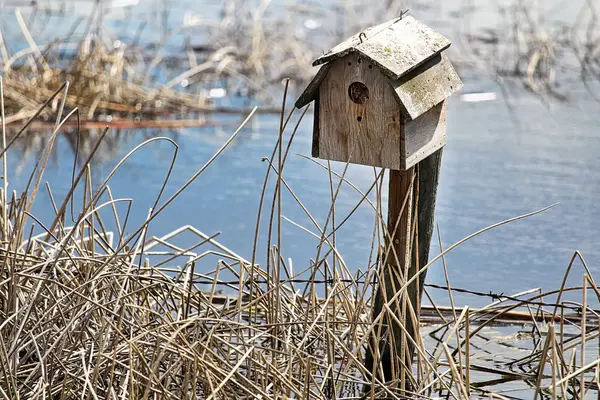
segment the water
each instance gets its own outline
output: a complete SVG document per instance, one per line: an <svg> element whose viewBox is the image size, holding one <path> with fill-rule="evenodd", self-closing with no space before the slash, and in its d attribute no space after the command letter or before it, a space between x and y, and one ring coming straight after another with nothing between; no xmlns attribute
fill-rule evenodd
<svg viewBox="0 0 600 400"><path fill-rule="evenodd" d="M557 288L574 250L580 250L592 271L598 273L600 268L600 209L597 204L600 184L599 135L600 105L589 98L579 87L570 88L571 102L546 105L535 96L517 88L507 102L502 99L500 87L485 79L465 74L465 92L486 90L498 93L500 100L466 104L457 95L450 101L448 111L448 142L444 154L436 214L445 247L488 225L559 202L556 207L540 215L495 229L465 243L446 257L452 286L479 291L510 294L534 287ZM259 115L201 177L151 225L152 234L159 236L189 223L208 234L221 232L218 240L241 255L250 259L260 192L267 165L261 158L270 156L278 132L279 118L272 115ZM137 227L145 218L170 164L172 149L166 142L155 142L131 158L111 180L114 197L125 197L134 199L130 227ZM294 153L310 154L313 115L309 114L301 124L285 168L285 179L314 218L323 225L331 202L328 171ZM169 134L179 144L179 155L165 196L172 194L220 147L242 119L231 117L214 117L224 125L207 128L185 128ZM373 211L364 204L338 233L338 247L350 270L365 269L369 258L374 220ZM284 256L292 259L295 272L304 269L316 254L317 240L292 224L284 222L282 228ZM51 184L54 196L60 198L66 194L71 178L72 152L61 139L57 157L43 178ZM144 139L148 132L130 131L125 143L114 157L98 166L94 173L95 179L103 178L124 154ZM10 155L11 187L18 190L23 188L34 159ZM283 215L315 233L315 228L300 206L286 192L283 203ZM364 191L372 184L374 169L351 165L347 177ZM344 186L336 204L338 220L352 209L360 197L350 187ZM41 196L33 211L45 221L50 219L50 203ZM428 271L428 283L444 284L442 266L439 262ZM490 300L457 293L455 299L457 304L483 305ZM265 262L265 214L259 260ZM443 292L432 289L433 297L443 303L447 301ZM573 283L580 283L582 269L577 269ZM207 260L203 268L214 267L214 260ZM333 163L334 169L341 172L344 165ZM439 253L435 236L433 255ZM181 239L191 245L194 239ZM17 174L16 169L20 164L22 172Z"/></svg>

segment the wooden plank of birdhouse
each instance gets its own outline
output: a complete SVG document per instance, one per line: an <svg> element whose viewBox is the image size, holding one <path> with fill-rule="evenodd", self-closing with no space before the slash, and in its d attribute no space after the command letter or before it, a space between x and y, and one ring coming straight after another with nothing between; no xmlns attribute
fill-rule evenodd
<svg viewBox="0 0 600 400"><path fill-rule="evenodd" d="M324 78L326 77L331 66L332 65L328 64L321 67L313 79L309 84L304 91L297 100L295 104L296 108L300 109L314 100L321 84Z"/></svg>
<svg viewBox="0 0 600 400"><path fill-rule="evenodd" d="M404 115L408 120L414 120L437 105L444 100L463 87L463 83L446 55L442 53L437 57L413 72L404 76L398 80L392 82Z"/></svg>
<svg viewBox="0 0 600 400"><path fill-rule="evenodd" d="M318 58L313 62L313 66L321 65L345 56L354 51L356 46L385 29L405 17L398 17L381 24L369 27L356 34L327 51L324 55Z"/></svg>
<svg viewBox="0 0 600 400"><path fill-rule="evenodd" d="M367 60L361 59L358 53L352 53L332 63L332 67L319 88L319 157L325 159L401 170L400 138L400 114L394 89L390 84L389 79L383 75ZM365 86L369 93L351 93L350 86L355 82ZM351 99L350 95L355 95L356 102Z"/></svg>
<svg viewBox="0 0 600 400"><path fill-rule="evenodd" d="M450 40L419 21L410 16L405 16L397 23L391 25L357 46L356 50L376 63L383 73L393 79L398 79L411 71L450 46Z"/></svg>
<svg viewBox="0 0 600 400"><path fill-rule="evenodd" d="M407 169L415 165L443 147L446 142L446 101L444 100L436 106L413 121L403 123L403 134L401 140L401 147L403 152L404 166Z"/></svg>
<svg viewBox="0 0 600 400"><path fill-rule="evenodd" d="M319 121L320 107L318 87L317 86L317 91L315 99L314 111L313 122L313 132L312 145L312 149L311 153L313 157L319 157L319 146L320 134Z"/></svg>

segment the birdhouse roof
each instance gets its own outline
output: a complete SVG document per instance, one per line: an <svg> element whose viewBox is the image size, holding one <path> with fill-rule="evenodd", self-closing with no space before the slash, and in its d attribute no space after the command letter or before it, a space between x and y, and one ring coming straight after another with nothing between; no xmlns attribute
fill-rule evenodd
<svg viewBox="0 0 600 400"><path fill-rule="evenodd" d="M383 73L392 79L398 79L440 52L448 48L451 43L447 38L433 30L421 22L410 16L403 16L366 29L334 47L313 62L313 66L325 64L356 51L360 53L380 68Z"/></svg>
<svg viewBox="0 0 600 400"><path fill-rule="evenodd" d="M296 107L300 108L313 101L320 85L326 76L332 62L353 52L357 52L368 60L390 79L396 90L407 117L414 119L440 102L463 86L448 59L439 55L451 45L451 41L411 16L403 16L366 29L334 47L312 63L314 66L323 65L315 77L296 102ZM422 88L406 83L417 76L419 72L427 71L430 69L435 70L428 72L429 80L420 79L421 84L431 85ZM447 79L441 79L443 74L448 74ZM410 102L413 91L415 100ZM418 99L428 99L424 103ZM430 104L432 100L438 103ZM430 96L426 92L433 92Z"/></svg>

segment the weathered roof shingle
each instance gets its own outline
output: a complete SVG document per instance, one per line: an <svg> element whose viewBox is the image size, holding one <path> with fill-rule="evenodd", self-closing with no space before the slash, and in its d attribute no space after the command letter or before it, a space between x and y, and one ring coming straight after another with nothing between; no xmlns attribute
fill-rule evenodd
<svg viewBox="0 0 600 400"><path fill-rule="evenodd" d="M447 57L440 53L450 46L451 42L445 37L411 16L403 16L366 29L334 47L313 62L314 66L323 65L314 78L296 102L296 107L301 108L313 101L320 85L326 76L332 62L353 52L358 52L390 79L390 83L394 86L406 118L414 119L439 103L462 87L462 83Z"/></svg>

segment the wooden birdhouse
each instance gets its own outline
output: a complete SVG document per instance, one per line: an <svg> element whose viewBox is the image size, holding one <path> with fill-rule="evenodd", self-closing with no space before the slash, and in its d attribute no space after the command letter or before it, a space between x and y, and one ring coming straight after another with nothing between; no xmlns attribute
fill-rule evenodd
<svg viewBox="0 0 600 400"><path fill-rule="evenodd" d="M364 30L333 48L315 61L314 66L323 65L296 103L296 107L301 108L315 100L315 110L312 152L314 157L331 160L388 168L402 171L406 170L444 146L446 137L445 100L462 87L462 82L444 52L451 45L449 40L412 17L404 16Z"/></svg>

